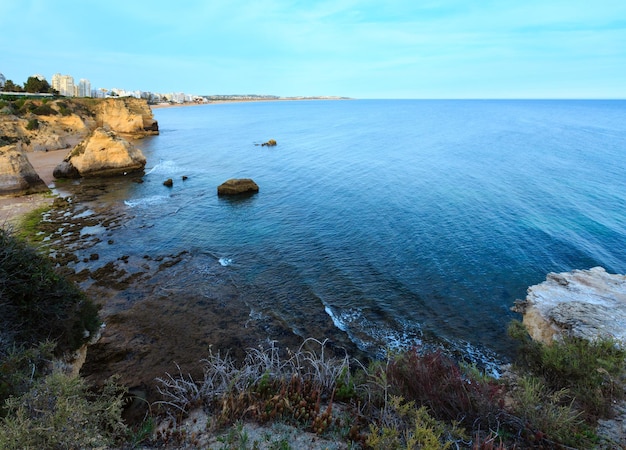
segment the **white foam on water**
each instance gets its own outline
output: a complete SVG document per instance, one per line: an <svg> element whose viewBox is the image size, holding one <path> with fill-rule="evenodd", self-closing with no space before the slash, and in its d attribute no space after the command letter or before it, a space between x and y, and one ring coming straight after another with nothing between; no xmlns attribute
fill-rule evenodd
<svg viewBox="0 0 626 450"><path fill-rule="evenodd" d="M160 175L164 175L181 174L187 170L183 167L179 166L175 161L169 160L161 160L158 164L145 173L146 176L153 174Z"/></svg>
<svg viewBox="0 0 626 450"><path fill-rule="evenodd" d="M125 200L124 203L127 206L131 208L148 206L152 206L166 202L170 197L161 195L155 195L155 196L133 199Z"/></svg>
<svg viewBox="0 0 626 450"><path fill-rule="evenodd" d="M349 327L352 322L359 319L361 315L359 311L355 310L344 312L338 315L335 314L329 306L325 306L325 311L329 316L333 322L334 326L343 331L348 332Z"/></svg>
<svg viewBox="0 0 626 450"><path fill-rule="evenodd" d="M79 214L74 216L74 219L79 219L88 217L93 215L94 213L95 212L89 209L86 209L80 213Z"/></svg>
<svg viewBox="0 0 626 450"><path fill-rule="evenodd" d="M219 264L225 267L229 266L233 264L233 262L232 258L222 257L221 256L218 260Z"/></svg>
<svg viewBox="0 0 626 450"><path fill-rule="evenodd" d="M102 233L106 231L105 227L101 225L96 225L94 226L87 226L82 228L80 232L81 237L82 236L87 235L94 235Z"/></svg>

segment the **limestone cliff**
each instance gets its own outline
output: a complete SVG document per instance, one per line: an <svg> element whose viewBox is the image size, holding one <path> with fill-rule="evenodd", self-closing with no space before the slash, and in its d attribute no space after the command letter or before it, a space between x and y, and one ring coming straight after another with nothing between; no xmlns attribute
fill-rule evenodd
<svg viewBox="0 0 626 450"><path fill-rule="evenodd" d="M77 99L60 99L44 102L44 100L20 100L0 102L0 146L20 142L24 151L42 151L72 148L84 139L96 128L103 127L132 138L158 134L158 125L146 100L131 98L105 99L75 98Z"/></svg>
<svg viewBox="0 0 626 450"><path fill-rule="evenodd" d="M54 178L68 178L118 175L141 171L145 168L146 159L141 150L112 131L108 131L102 128L98 128L71 151L60 165L54 170Z"/></svg>
<svg viewBox="0 0 626 450"><path fill-rule="evenodd" d="M22 144L16 144L0 147L0 195L16 195L14 196L43 192L47 192L49 189L32 167L20 145Z"/></svg>
<svg viewBox="0 0 626 450"><path fill-rule="evenodd" d="M528 288L527 296L524 301L518 301L513 310L523 314L523 321L532 339L549 344L561 335L565 334L590 340L601 338L612 338L626 343L626 276L607 273L603 267L596 267L589 270L575 270L563 273L550 273L544 282Z"/></svg>
<svg viewBox="0 0 626 450"><path fill-rule="evenodd" d="M0 144L7 144L20 142L24 151L45 151L72 147L85 138L90 131L95 128L95 121L90 113L82 108L73 112L67 108L67 102L57 101L44 104L40 101L28 101L18 108L21 103L15 102L12 108L4 108L4 113L0 115Z"/></svg>
<svg viewBox="0 0 626 450"><path fill-rule="evenodd" d="M127 97L128 98L111 99L107 99L101 102L95 107L96 121L98 127L103 127L114 131L121 134L129 135L133 137L139 137L158 134L158 122L154 120L152 112L145 100Z"/></svg>

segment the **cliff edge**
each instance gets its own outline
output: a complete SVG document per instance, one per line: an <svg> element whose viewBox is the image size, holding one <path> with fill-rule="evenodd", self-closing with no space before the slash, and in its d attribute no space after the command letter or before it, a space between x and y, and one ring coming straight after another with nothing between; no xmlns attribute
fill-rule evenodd
<svg viewBox="0 0 626 450"><path fill-rule="evenodd" d="M95 117L97 126L112 130L119 134L129 135L134 138L159 134L158 123L153 117L153 113L145 100L128 97L115 99L106 99L95 106Z"/></svg>
<svg viewBox="0 0 626 450"><path fill-rule="evenodd" d="M518 301L512 310L523 314L523 322L533 340L549 344L563 334L590 340L601 338L611 338L626 344L626 275L610 274L602 267L595 267L588 270L574 270L570 272L548 274L546 281L528 288L526 300Z"/></svg>

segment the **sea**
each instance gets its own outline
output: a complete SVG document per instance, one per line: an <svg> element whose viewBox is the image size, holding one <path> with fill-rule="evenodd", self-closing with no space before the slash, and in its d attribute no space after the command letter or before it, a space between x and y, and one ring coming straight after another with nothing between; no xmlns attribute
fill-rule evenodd
<svg viewBox="0 0 626 450"><path fill-rule="evenodd" d="M185 255L160 270L158 277L142 278L140 283L158 285L187 306L167 310L169 314L189 314L188 304L227 303L235 298L249 321L274 320L295 336L347 342L375 358L393 350L437 344L470 360L495 365L512 357L514 347L505 330L518 315L510 310L516 299L525 299L527 287L544 281L548 273L603 266L609 273L626 273L626 100L307 100L214 104L153 110L161 133L136 142L148 160L142 180L120 179L91 201L114 218L115 226L95 225L87 231L102 237L81 255L76 267L118 261L122 253L125 262L168 255ZM217 186L230 178L251 178L260 186L257 194L233 198L217 197ZM139 301L136 295L117 302L107 313L119 313ZM68 195L82 187L79 182L58 189ZM275 147L260 146L270 138L278 141ZM162 185L170 177L173 187ZM220 326L209 321L203 327Z"/></svg>

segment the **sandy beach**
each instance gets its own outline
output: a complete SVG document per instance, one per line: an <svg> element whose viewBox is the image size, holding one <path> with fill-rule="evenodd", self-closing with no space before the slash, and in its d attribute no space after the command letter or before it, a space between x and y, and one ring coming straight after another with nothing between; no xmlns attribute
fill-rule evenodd
<svg viewBox="0 0 626 450"><path fill-rule="evenodd" d="M0 196L0 226L15 226L23 215L33 210L43 206L52 204L54 199L50 195L44 194L34 194L30 195L17 197L7 196ZM67 155L68 149L62 149L44 152L30 152L26 155L36 171L42 179L49 187L54 188L54 183L53 170L64 158Z"/></svg>

